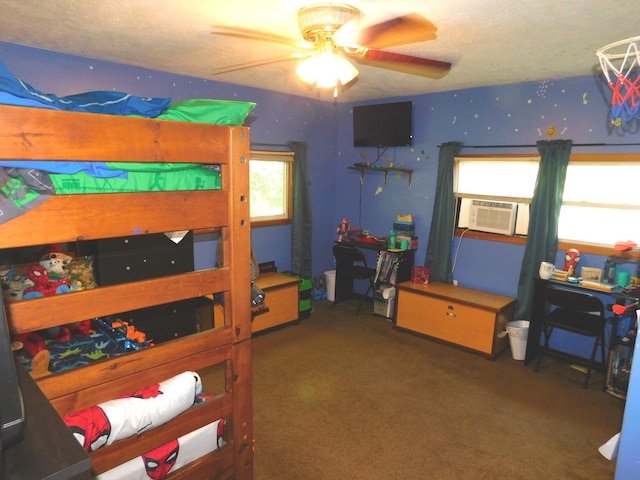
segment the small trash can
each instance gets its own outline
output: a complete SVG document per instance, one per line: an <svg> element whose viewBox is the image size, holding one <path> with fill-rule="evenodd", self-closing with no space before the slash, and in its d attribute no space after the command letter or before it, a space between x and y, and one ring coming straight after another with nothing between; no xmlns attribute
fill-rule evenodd
<svg viewBox="0 0 640 480"><path fill-rule="evenodd" d="M327 293L327 299L330 301L335 301L335 292L336 274L336 270L324 271L325 276L325 280Z"/></svg>
<svg viewBox="0 0 640 480"><path fill-rule="evenodd" d="M510 345L513 359L518 360L524 360L525 358L528 334L530 322L526 320L510 321L506 325L506 330L509 337Z"/></svg>

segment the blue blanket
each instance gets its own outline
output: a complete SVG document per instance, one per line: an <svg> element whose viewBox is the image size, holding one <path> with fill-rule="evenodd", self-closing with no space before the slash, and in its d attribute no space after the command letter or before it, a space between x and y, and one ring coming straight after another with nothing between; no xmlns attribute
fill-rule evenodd
<svg viewBox="0 0 640 480"><path fill-rule="evenodd" d="M135 96L127 93L108 91L101 91L89 92L63 97L59 97L53 94L47 94L39 91L27 83L12 74L0 60L0 92L4 92L1 103L26 106L40 106L61 110L118 115L135 115L153 118L164 112L171 102L171 98L149 98Z"/></svg>

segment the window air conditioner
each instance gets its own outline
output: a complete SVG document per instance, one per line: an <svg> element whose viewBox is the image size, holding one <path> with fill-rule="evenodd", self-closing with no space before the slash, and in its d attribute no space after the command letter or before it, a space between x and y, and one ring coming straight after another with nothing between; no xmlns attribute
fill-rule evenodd
<svg viewBox="0 0 640 480"><path fill-rule="evenodd" d="M509 235L514 235L517 207L516 203L481 200L473 199L469 209L469 229L479 231Z"/></svg>

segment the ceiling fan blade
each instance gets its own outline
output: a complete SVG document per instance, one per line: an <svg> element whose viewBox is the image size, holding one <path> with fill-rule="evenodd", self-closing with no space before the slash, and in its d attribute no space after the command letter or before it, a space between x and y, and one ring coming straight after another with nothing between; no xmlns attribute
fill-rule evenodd
<svg viewBox="0 0 640 480"><path fill-rule="evenodd" d="M367 49L362 48L355 51L345 50L345 54L360 64L397 71L414 75L437 79L442 77L448 73L451 67L451 63L379 50Z"/></svg>
<svg viewBox="0 0 640 480"><path fill-rule="evenodd" d="M421 42L435 39L437 29L435 25L421 15L415 13L411 13L360 29L360 33L358 37L358 44L370 48L385 48L407 44Z"/></svg>
<svg viewBox="0 0 640 480"><path fill-rule="evenodd" d="M248 29L218 25L212 25L212 28L217 30L210 32L214 35L226 36L251 40L271 42L296 47L303 43L302 41L279 35L266 32L255 31Z"/></svg>
<svg viewBox="0 0 640 480"><path fill-rule="evenodd" d="M225 66L223 67L214 68L212 74L217 75L228 73L236 71L260 66L269 65L298 59L303 56L294 54L283 57L275 57L268 59L244 62Z"/></svg>

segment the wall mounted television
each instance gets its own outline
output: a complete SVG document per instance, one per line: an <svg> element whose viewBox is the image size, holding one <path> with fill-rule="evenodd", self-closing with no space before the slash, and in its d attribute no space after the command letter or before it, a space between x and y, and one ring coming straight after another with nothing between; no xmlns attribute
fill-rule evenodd
<svg viewBox="0 0 640 480"><path fill-rule="evenodd" d="M354 147L370 147L411 146L413 142L413 114L412 101L357 106L353 106L353 123Z"/></svg>

